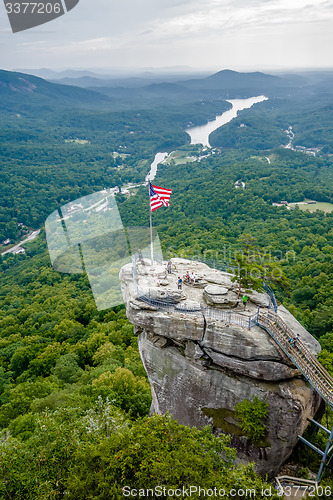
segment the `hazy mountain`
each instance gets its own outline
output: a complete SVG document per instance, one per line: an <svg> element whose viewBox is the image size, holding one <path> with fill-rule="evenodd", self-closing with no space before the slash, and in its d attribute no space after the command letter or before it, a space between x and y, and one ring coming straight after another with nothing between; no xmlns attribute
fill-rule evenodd
<svg viewBox="0 0 333 500"><path fill-rule="evenodd" d="M71 70L57 71L46 68L34 69L26 69L20 68L13 71L18 72L39 77L44 79L51 80L56 80L66 78L71 78L76 79L88 76L88 77L99 78L97 79L111 78L112 73L108 74L95 72L88 70Z"/></svg>
<svg viewBox="0 0 333 500"><path fill-rule="evenodd" d="M188 75L159 75L147 73L139 76L128 78L112 78L104 79L97 75L87 75L76 78L57 79L57 83L44 80L38 77L16 72L0 71L0 109L13 113L36 113L39 108L42 112L81 107L108 108L114 110L149 109L173 106L179 106L200 101L212 101L231 98L244 98L262 94L268 97L285 97L289 95L298 95L302 92L306 95L313 93L314 79L301 75L271 75L259 72L247 73L241 73L229 70L223 70L209 76L199 75L195 78L188 79ZM316 84L322 95L326 95L332 87L329 73L317 77ZM64 85L65 81L71 85Z"/></svg>
<svg viewBox="0 0 333 500"><path fill-rule="evenodd" d="M119 87L132 88L138 88L148 86L157 83L167 83L165 82L174 83L181 82L189 78L189 74L157 74L146 72L136 76L118 77L106 77L98 75L56 79L54 78L48 78L48 80L61 84L78 86L84 88L89 88L108 87L115 88ZM191 78L202 78L208 75L198 74L193 74Z"/></svg>
<svg viewBox="0 0 333 500"><path fill-rule="evenodd" d="M275 93L281 93L289 84L279 77L258 72L250 73L241 73L229 70L223 70L208 77L199 79L192 79L181 83L189 89L201 90L207 92L212 92L216 95L217 92L226 97L247 97L260 94Z"/></svg>
<svg viewBox="0 0 333 500"><path fill-rule="evenodd" d="M45 111L63 107L100 107L111 103L110 99L106 96L93 91L75 87L62 85L48 82L38 77L33 76L21 73L0 70L0 110L14 113L27 112L31 111L35 113L39 110Z"/></svg>
<svg viewBox="0 0 333 500"><path fill-rule="evenodd" d="M96 82L100 80L109 80L108 85L113 85L115 81L117 85L124 85L125 80L131 80L141 82L139 86L145 85L146 80L147 84L159 81L175 81L178 79L198 78L210 75L208 71L199 71L187 66L178 66L180 67L148 68L140 70L136 68L120 68L116 67L108 68L97 68L96 70L84 69L77 69L55 70L46 68L30 69L16 68L12 71L19 72L39 77L48 80L55 81L62 80L61 83L80 86L85 86L85 77L96 79Z"/></svg>
<svg viewBox="0 0 333 500"><path fill-rule="evenodd" d="M168 79L163 77L161 81L151 81L139 78L118 80L119 86L115 85L116 80L99 80L91 86L87 85L91 89L105 94L111 97L118 98L127 94L131 100L134 94L129 90L136 88L137 96L140 96L143 101L155 98L159 96L175 103L182 98L186 102L197 100L227 98L248 97L256 95L263 94L270 96L283 96L287 93L291 92L303 82L302 78L298 80L294 77L293 81L279 77L258 72L252 73L239 73L235 71L227 70L223 70L210 76L205 76L199 75L195 78L187 79ZM87 84L94 80L85 78L83 83Z"/></svg>
<svg viewBox="0 0 333 500"><path fill-rule="evenodd" d="M279 77L268 74L262 73L262 72L242 73L231 70L222 70L206 78L206 82L222 82L229 85L232 84L242 85L246 84L259 85L263 84L263 82L271 84L273 83L275 84L282 81Z"/></svg>
<svg viewBox="0 0 333 500"><path fill-rule="evenodd" d="M214 93L195 89L190 89L182 85L170 82L164 82L147 85L143 87L92 87L89 89L105 94L116 102L118 107L122 107L127 109L132 108L160 108L164 106L181 106L185 104L201 101L212 101L221 96L219 91L216 96Z"/></svg>

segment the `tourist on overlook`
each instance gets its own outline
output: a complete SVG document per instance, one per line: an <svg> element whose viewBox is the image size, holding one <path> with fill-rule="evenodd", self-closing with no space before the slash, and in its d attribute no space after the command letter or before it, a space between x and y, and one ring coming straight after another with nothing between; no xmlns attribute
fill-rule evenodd
<svg viewBox="0 0 333 500"><path fill-rule="evenodd" d="M247 300L248 302L248 297L247 295L243 295L242 298L244 307L244 311L246 310Z"/></svg>
<svg viewBox="0 0 333 500"><path fill-rule="evenodd" d="M182 280L179 276L177 281L178 289L178 290L182 290Z"/></svg>

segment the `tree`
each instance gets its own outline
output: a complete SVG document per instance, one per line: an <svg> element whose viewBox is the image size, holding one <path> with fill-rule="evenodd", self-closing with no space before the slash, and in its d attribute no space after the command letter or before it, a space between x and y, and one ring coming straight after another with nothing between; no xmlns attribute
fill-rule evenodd
<svg viewBox="0 0 333 500"><path fill-rule="evenodd" d="M255 238L248 234L242 234L239 239L240 249L235 250L233 259L234 269L233 268L234 276L231 278L233 282L238 282L238 299L240 296L242 288L262 291L265 282L272 282L285 286L289 283L286 276L278 262L272 258L271 253L264 253L260 252L259 248L256 244Z"/></svg>
<svg viewBox="0 0 333 500"><path fill-rule="evenodd" d="M67 353L69 354L62 355L57 361L54 368L50 371L63 383L72 384L78 381L83 372L83 371L79 366L77 362L78 356L72 353Z"/></svg>
<svg viewBox="0 0 333 500"><path fill-rule="evenodd" d="M215 438L209 427L201 430L179 425L168 415L155 415L143 421L138 421L95 445L79 449L76 456L76 466L71 471L67 487L68 499L83 500L90 498L97 500L116 500L129 491L136 490L136 495L145 490L159 487L162 493L157 496L162 499L171 498L167 493L168 489L187 489L191 486L214 490L226 489L227 494L237 483L237 488L256 489L256 497L261 498L261 487L264 483L254 472L253 465L234 467L235 451L228 446L229 438L223 434ZM190 498L197 499L202 497L199 493L194 491ZM152 494L152 499L157 497ZM276 498L273 492L272 498Z"/></svg>
<svg viewBox="0 0 333 500"><path fill-rule="evenodd" d="M267 432L264 422L267 417L268 413L268 404L260 400L258 397L254 396L251 401L246 399L243 401L236 404L235 408L237 417L241 423L241 427L246 436L254 442L257 442L264 438Z"/></svg>
<svg viewBox="0 0 333 500"><path fill-rule="evenodd" d="M256 498L265 498L261 491L269 486L255 472L253 464L236 467L234 463L236 453L229 445L229 439L225 434L215 438L209 427L201 430L180 425L168 415L159 415L130 422L119 409L115 408L108 400L104 402L100 398L89 411L68 408L44 412L34 417L30 415L16 421L13 430L16 435L24 437L24 442L5 434L0 443L0 496L5 499L46 500L65 498L83 500L90 498L97 500L117 500L124 497L122 489L126 486L131 489L163 487L173 489L194 486L209 489L226 489L225 499L231 489L254 489ZM199 500L203 496L195 493L190 497ZM278 499L273 489L271 499ZM163 493L159 498L171 498Z"/></svg>

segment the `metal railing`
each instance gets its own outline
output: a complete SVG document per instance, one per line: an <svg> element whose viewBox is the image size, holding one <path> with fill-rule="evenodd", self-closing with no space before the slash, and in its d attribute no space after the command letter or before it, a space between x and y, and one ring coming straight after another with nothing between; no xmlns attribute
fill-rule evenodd
<svg viewBox="0 0 333 500"><path fill-rule="evenodd" d="M294 335L293 332L277 314L269 311L266 315L258 314L258 325L266 330L283 351L293 363L301 372L306 379L316 391L329 406L333 411L333 378L319 362L317 359L305 345L302 341L298 339L292 343L291 342ZM323 451L301 436L297 436L300 440L316 452L322 457L316 480L319 484L325 465L327 464L329 455L333 453L333 428L330 430L312 419L313 423L329 435L324 452Z"/></svg>
<svg viewBox="0 0 333 500"><path fill-rule="evenodd" d="M224 261L216 259L211 259L197 258L194 260L205 264L209 266L210 268L224 272L229 272L236 269L236 267L231 265L226 261Z"/></svg>
<svg viewBox="0 0 333 500"><path fill-rule="evenodd" d="M212 259L196 258L196 261L203 263L215 270L219 270L219 271L232 273L233 270L237 269L236 267L229 264L228 262L216 259ZM263 282L262 284L263 288L268 295L270 300L269 305L269 309L274 309L275 313L277 312L278 306L274 291L272 289L267 283ZM134 281L136 284L137 276L137 260L139 261L141 260L137 254L132 255L133 271L133 275Z"/></svg>
<svg viewBox="0 0 333 500"><path fill-rule="evenodd" d="M238 267L231 265L226 261L216 259L212 259L196 258L196 261L203 263L207 265L211 268L215 270L219 270L219 271L232 273ZM271 287L266 283L262 281L262 286L264 290L268 295L270 300L269 305L269 309L273 309L277 313L278 305L275 294Z"/></svg>
<svg viewBox="0 0 333 500"><path fill-rule="evenodd" d="M246 328L250 329L254 326L256 326L257 316L257 312L254 316L249 316L229 310L228 311L224 310L225 311L214 308L207 307L202 309L202 314L206 317L212 319L218 320L230 325L231 324L237 325Z"/></svg>
<svg viewBox="0 0 333 500"><path fill-rule="evenodd" d="M283 351L325 401L333 408L333 378L325 369L311 352L299 338L296 342L291 342L295 335L294 333L276 313L269 312L265 315L261 314L258 315L258 325L266 330Z"/></svg>
<svg viewBox="0 0 333 500"><path fill-rule="evenodd" d="M165 299L155 293L152 293L150 289L145 292L137 288L137 299L165 312L196 314L200 313L205 317L215 320L221 321L227 324L233 324L247 328L251 328L257 324L257 312L255 315L249 316L234 312L230 310L221 310L213 308L200 306L201 305L195 306L192 304L187 304L186 301L175 301L172 297L166 296Z"/></svg>
<svg viewBox="0 0 333 500"><path fill-rule="evenodd" d="M273 308L275 312L276 313L278 309L278 306L276 298L274 292L270 286L266 283L263 283L263 287L266 292L270 298L269 309L272 309Z"/></svg>

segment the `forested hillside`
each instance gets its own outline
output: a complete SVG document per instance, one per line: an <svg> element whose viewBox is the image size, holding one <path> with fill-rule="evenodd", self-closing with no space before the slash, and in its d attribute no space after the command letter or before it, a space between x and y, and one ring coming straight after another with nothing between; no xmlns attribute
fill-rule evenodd
<svg viewBox="0 0 333 500"><path fill-rule="evenodd" d="M150 387L139 355L136 336L125 315L124 306L98 313L86 277L62 275L51 269L43 235L38 241L30 244L27 254L21 263L12 264L1 277L0 350L0 424L2 431L0 490L2 497L38 499L61 498L65 491L68 498L85 500L88 494L100 499L117 499L122 497L121 488L128 484L131 488L155 487L162 484L178 486L199 484L206 488L218 487L228 490L237 482L240 488L250 487L256 489L258 498L263 498L261 489L269 486L254 473L253 466L239 467L234 466L235 454L225 437L214 438L209 428L201 431L180 426L168 416L147 418L151 400Z"/></svg>
<svg viewBox="0 0 333 500"><path fill-rule="evenodd" d="M93 91L62 85L47 82L40 78L34 76L21 73L11 72L0 70L0 82L1 94L0 109L1 113L8 115L15 110L15 112L34 116L38 115L39 110L48 111L52 111L56 105L59 110L74 106L83 108L96 107L102 108L111 104L111 100L103 95Z"/></svg>
<svg viewBox="0 0 333 500"><path fill-rule="evenodd" d="M308 148L318 148L325 154L333 154L333 93L307 95L304 91L297 95L293 95L286 98L274 98L264 102L252 109L245 110L236 120L217 130L211 136L211 145L215 147L239 148L243 149L250 148L265 150L287 144L290 140L285 132L291 125L295 136L292 142L292 146L302 146Z"/></svg>
<svg viewBox="0 0 333 500"><path fill-rule="evenodd" d="M16 241L23 233L22 224L26 227L39 229L50 213L61 205L82 196L108 187L119 186L129 182L142 182L157 151L169 151L189 142L189 137L183 130L190 124L201 124L229 108L230 104L224 101L194 102L182 107L162 107L158 110L114 111L112 103L106 102L103 110L89 98L90 92L82 89L49 83L34 77L27 76L23 83L16 73L2 72L6 77L3 90L1 86L1 99L6 112L0 110L1 121L0 132L0 167L1 171L0 190L0 242L8 238ZM28 83L33 88L32 94L37 103L30 109L31 93L27 87ZM85 110L77 104L82 102L82 92L86 105ZM73 103L63 107L67 96ZM51 107L44 103L45 94L50 102ZM24 87L16 90L18 83Z"/></svg>

